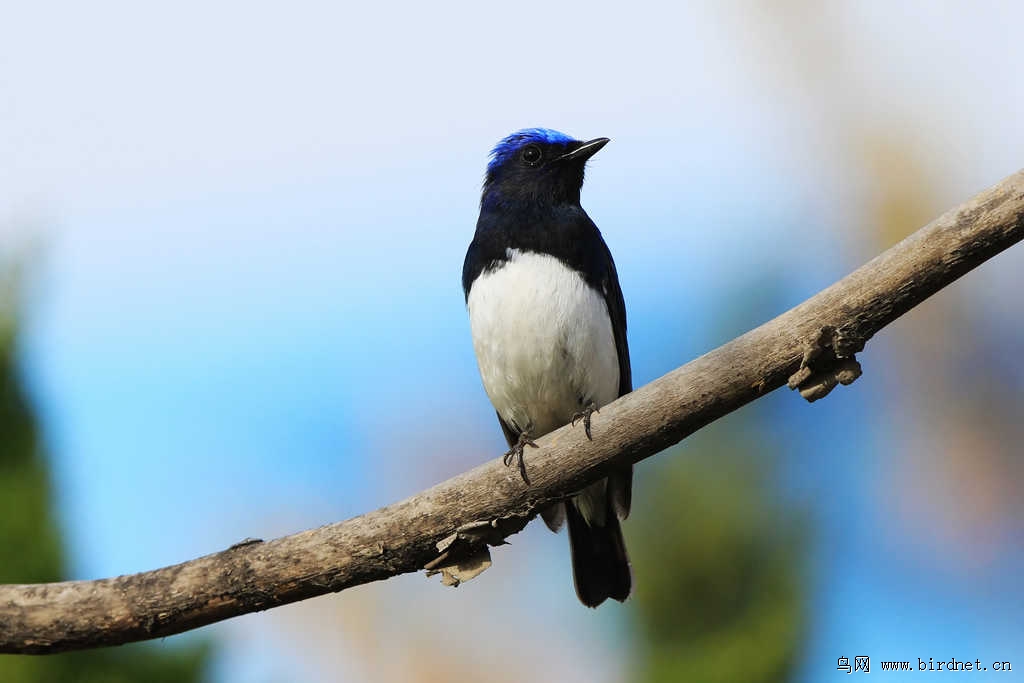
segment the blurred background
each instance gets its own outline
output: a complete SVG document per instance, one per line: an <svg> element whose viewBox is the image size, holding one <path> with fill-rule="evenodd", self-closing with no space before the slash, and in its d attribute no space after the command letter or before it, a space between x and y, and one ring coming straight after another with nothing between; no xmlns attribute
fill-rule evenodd
<svg viewBox="0 0 1024 683"><path fill-rule="evenodd" d="M614 252L627 304L634 379L637 387L793 306L943 212L1024 166L1023 5L1016 3L777 2L501 4L203 3L6 3L0 32L0 582L89 579L155 568L225 548L246 537L268 538L339 520L397 500L503 452L505 444L477 375L459 279L489 148L517 128L539 125L614 141L591 162L583 202ZM779 390L638 467L634 513L625 526L635 570L635 598L589 612L573 595L566 538L535 524L494 552L495 566L456 591L418 573L250 616L149 644L50 658L0 657L0 681L239 681L819 681L839 676L838 657L869 656L875 681L914 676L881 672L880 660L1007 660L1024 671L1022 444L1024 440L1024 248L1018 245L888 327L861 354L865 377L814 405ZM971 678L1009 680L990 669Z"/></svg>

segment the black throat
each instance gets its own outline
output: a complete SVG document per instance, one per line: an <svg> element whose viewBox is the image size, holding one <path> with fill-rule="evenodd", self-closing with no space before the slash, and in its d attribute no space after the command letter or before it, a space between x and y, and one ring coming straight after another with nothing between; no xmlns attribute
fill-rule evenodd
<svg viewBox="0 0 1024 683"><path fill-rule="evenodd" d="M608 270L606 250L599 230L577 201L563 202L509 201L506 194L504 201L489 196L485 191L473 241L466 256L463 273L464 294L467 298L473 282L480 274L498 269L507 263L512 250L550 255L558 259L568 267L578 272L589 285L599 290Z"/></svg>

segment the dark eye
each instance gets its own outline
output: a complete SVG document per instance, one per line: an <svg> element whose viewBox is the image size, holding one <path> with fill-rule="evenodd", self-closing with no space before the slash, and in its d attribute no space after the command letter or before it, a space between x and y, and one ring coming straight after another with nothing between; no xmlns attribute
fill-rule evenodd
<svg viewBox="0 0 1024 683"><path fill-rule="evenodd" d="M525 163L532 166L540 162L542 157L542 153L539 147L535 145L527 145L522 152L522 158Z"/></svg>

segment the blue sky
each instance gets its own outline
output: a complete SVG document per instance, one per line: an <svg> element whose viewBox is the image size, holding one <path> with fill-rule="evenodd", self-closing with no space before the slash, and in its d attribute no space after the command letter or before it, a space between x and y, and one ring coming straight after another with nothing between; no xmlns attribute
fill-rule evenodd
<svg viewBox="0 0 1024 683"><path fill-rule="evenodd" d="M477 377L460 288L461 263L472 231L487 150L512 129L543 124L580 137L612 137L589 168L583 201L614 251L628 306L635 382L646 382L811 295L878 251L863 209L873 190L866 139L897 139L919 153L940 211L1019 168L1024 94L1018 87L1020 8L1001 6L862 3L776 13L757 3L517 5L375 6L186 2L169 5L32 3L13 10L0 31L0 239L24 241L25 224L37 227L43 258L29 290L23 365L44 420L77 578L144 570L216 550L245 537L285 534L375 508L499 453L503 443ZM847 544L877 541L889 522L874 509L890 431L850 427L849 414L883 426L893 418L871 412L899 346L884 333L867 349L865 379L812 407L779 393L758 410L786 417L778 438L792 447L788 495L808 496L832 541L824 543L804 680L817 680L839 655L1018 657L1021 632L1005 610L1023 599L1012 578L1021 554L1002 555L982 574L1001 594L982 593L925 549L901 564L886 554L838 554ZM288 613L253 616L213 630L229 644L218 670L222 680L271 680L276 670L371 679L354 654L325 664L300 645L301 619L318 623L325 605L353 605L346 593ZM589 644L611 642L621 623L615 610L580 615L565 587L564 540L529 530L514 546L544 548L543 562L506 552L482 581L542 582L546 620L567 619ZM957 287L1003 339L1022 340L1019 301L987 293L1018 283L1022 257L1008 253ZM389 589L406 598L457 603L468 621L479 619L472 602L513 611L514 600L461 590L454 598L415 576ZM554 642L548 663L572 672L581 661L563 635L542 631ZM763 304L727 330L719 306L738 297ZM438 435L452 440L451 451L424 463L419 442ZM592 665L594 680L618 680L613 648ZM1020 539L1020 518L1007 520L1009 538ZM836 436L827 457L815 457L828 435ZM850 484L829 496L823 482Z"/></svg>

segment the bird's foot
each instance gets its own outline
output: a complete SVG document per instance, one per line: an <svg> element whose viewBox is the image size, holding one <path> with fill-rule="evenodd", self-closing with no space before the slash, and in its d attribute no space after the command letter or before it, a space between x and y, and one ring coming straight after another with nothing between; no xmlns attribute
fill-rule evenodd
<svg viewBox="0 0 1024 683"><path fill-rule="evenodd" d="M524 459L524 450L527 445L533 448L538 448L527 430L520 433L516 442L505 454L503 460L505 466L510 467L514 462L518 462L518 468L523 481L527 484L531 484L527 474Z"/></svg>
<svg viewBox="0 0 1024 683"><path fill-rule="evenodd" d="M591 402L581 411L574 414L571 420L571 426L575 426L578 420L582 420L587 438L592 441L591 426L591 418L592 414L599 411L594 402Z"/></svg>

